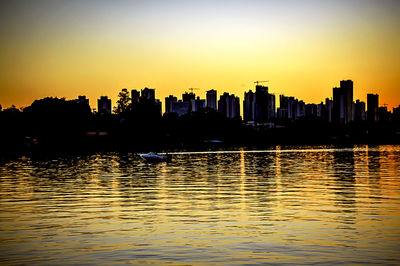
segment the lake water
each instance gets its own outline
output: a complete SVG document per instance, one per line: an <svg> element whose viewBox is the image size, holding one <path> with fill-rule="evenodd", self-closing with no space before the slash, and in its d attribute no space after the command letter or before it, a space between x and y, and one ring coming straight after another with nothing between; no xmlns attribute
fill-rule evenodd
<svg viewBox="0 0 400 266"><path fill-rule="evenodd" d="M175 153L171 163L147 164L135 154L103 153L75 156L53 156L39 159L24 157L0 162L0 264L59 265L77 264L96 265L123 264L219 265L296 263L309 265L314 263L337 264L400 264L400 146L358 146L343 149L331 147L289 147L277 146L265 151L237 151L186 153Z"/></svg>

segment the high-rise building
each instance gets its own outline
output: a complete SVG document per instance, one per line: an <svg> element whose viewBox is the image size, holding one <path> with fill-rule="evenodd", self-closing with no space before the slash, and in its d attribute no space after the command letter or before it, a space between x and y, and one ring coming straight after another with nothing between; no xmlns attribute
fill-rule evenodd
<svg viewBox="0 0 400 266"><path fill-rule="evenodd" d="M240 117L240 104L239 97L236 97L234 94L230 95L226 92L221 95L219 100L218 103L218 112L222 113L225 117L230 118L235 118Z"/></svg>
<svg viewBox="0 0 400 266"><path fill-rule="evenodd" d="M212 89L206 92L206 107L211 108L209 109L217 110L217 91Z"/></svg>
<svg viewBox="0 0 400 266"><path fill-rule="evenodd" d="M333 101L331 99L327 98L325 100L326 114L326 118L325 116L326 122L327 120L330 124L332 122L333 110Z"/></svg>
<svg viewBox="0 0 400 266"><path fill-rule="evenodd" d="M160 100L158 99L157 98L154 102L155 110L157 110L157 113L160 117L162 114L162 104Z"/></svg>
<svg viewBox="0 0 400 266"><path fill-rule="evenodd" d="M181 100L179 100L179 101L171 103L171 113L176 113L180 116L184 115L188 113L190 103L188 102L184 102Z"/></svg>
<svg viewBox="0 0 400 266"><path fill-rule="evenodd" d="M173 103L177 103L177 97L176 97L172 95L169 95L171 96L165 98L165 113L171 113L172 111L172 105Z"/></svg>
<svg viewBox="0 0 400 266"><path fill-rule="evenodd" d="M111 99L107 99L109 98L106 96L101 96L99 100L98 98L98 113L101 114L111 114Z"/></svg>
<svg viewBox="0 0 400 266"><path fill-rule="evenodd" d="M204 99L200 99L200 97L198 97L195 99L194 106L194 110L192 111L198 111L205 108L206 104L206 100Z"/></svg>
<svg viewBox="0 0 400 266"><path fill-rule="evenodd" d="M392 118L395 121L400 121L400 105L397 107L393 107Z"/></svg>
<svg viewBox="0 0 400 266"><path fill-rule="evenodd" d="M349 123L353 118L353 81L351 80L343 80L341 81L340 82L340 87L344 90L345 94L346 106L346 123Z"/></svg>
<svg viewBox="0 0 400 266"><path fill-rule="evenodd" d="M321 103L317 105L317 117L322 119L323 118L326 116L326 107L322 101Z"/></svg>
<svg viewBox="0 0 400 266"><path fill-rule="evenodd" d="M305 116L308 117L317 117L318 109L318 105L314 104L306 104L305 107Z"/></svg>
<svg viewBox="0 0 400 266"><path fill-rule="evenodd" d="M131 99L132 105L136 105L135 104L139 103L140 99L140 92L137 90L131 90Z"/></svg>
<svg viewBox="0 0 400 266"><path fill-rule="evenodd" d="M186 92L182 94L182 100L185 102L190 102L191 100L195 100L196 96L193 92L187 93L189 92Z"/></svg>
<svg viewBox="0 0 400 266"><path fill-rule="evenodd" d="M141 98L144 99L151 101L155 101L155 89L154 89L145 88L141 90Z"/></svg>
<svg viewBox="0 0 400 266"><path fill-rule="evenodd" d="M188 112L195 111L195 100L196 96L193 92L187 93L189 92L186 92L182 94L182 101L188 103L189 103L189 108Z"/></svg>
<svg viewBox="0 0 400 266"><path fill-rule="evenodd" d="M81 104L85 104L89 105L89 99L86 98L86 96L78 96L78 100L77 98L76 102Z"/></svg>
<svg viewBox="0 0 400 266"><path fill-rule="evenodd" d="M388 111L386 106L380 106L382 107L378 107L378 121L389 121L390 117L390 112Z"/></svg>
<svg viewBox="0 0 400 266"><path fill-rule="evenodd" d="M305 110L305 106L306 106L303 100L299 100L295 99L295 119L298 119L305 116L306 115Z"/></svg>
<svg viewBox="0 0 400 266"><path fill-rule="evenodd" d="M248 90L250 91L244 93L243 110L243 119L245 122L254 121L255 121L255 99L256 95L252 90Z"/></svg>
<svg viewBox="0 0 400 266"><path fill-rule="evenodd" d="M340 83L340 87L333 88L333 121L339 123L346 124L352 121L353 115L353 82L350 80L341 80Z"/></svg>
<svg viewBox="0 0 400 266"><path fill-rule="evenodd" d="M379 102L379 98L378 94L367 94L367 120L371 122L377 121L378 119L378 112Z"/></svg>
<svg viewBox="0 0 400 266"><path fill-rule="evenodd" d="M256 90L255 95L256 93L255 110L255 118L256 122L266 122L268 119L268 87L259 85L256 85Z"/></svg>
<svg viewBox="0 0 400 266"><path fill-rule="evenodd" d="M357 101L354 104L354 109L353 107L354 113L354 120L357 121L364 121L365 119L365 102L359 100L355 100Z"/></svg>
<svg viewBox="0 0 400 266"><path fill-rule="evenodd" d="M305 115L305 103L293 97L287 97L283 95L280 95L280 107L278 111L279 115L278 117L282 119L286 119L295 120Z"/></svg>
<svg viewBox="0 0 400 266"><path fill-rule="evenodd" d="M268 119L272 119L276 117L276 112L275 95L273 94L269 94L268 92L268 104L267 115Z"/></svg>

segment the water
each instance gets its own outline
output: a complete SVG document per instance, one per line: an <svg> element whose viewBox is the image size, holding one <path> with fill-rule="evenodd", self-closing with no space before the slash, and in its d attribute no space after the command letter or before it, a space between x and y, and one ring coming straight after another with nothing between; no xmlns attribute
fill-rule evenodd
<svg viewBox="0 0 400 266"><path fill-rule="evenodd" d="M277 146L270 150L253 152L249 151L186 153L175 153L171 163L147 164L134 154L103 153L81 156L57 156L39 159L26 157L0 162L0 264L47 264L66 265L70 264L103 265L126 263L137 264L207 265L212 264L238 265L291 263L306 264L320 263L331 264L400 264L400 146L359 146L343 149L328 147L304 147L298 148Z"/></svg>

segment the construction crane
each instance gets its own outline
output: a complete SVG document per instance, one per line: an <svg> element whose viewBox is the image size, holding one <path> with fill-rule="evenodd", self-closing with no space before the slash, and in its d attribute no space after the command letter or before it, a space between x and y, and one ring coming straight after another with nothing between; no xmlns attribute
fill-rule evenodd
<svg viewBox="0 0 400 266"><path fill-rule="evenodd" d="M259 85L259 83L263 83L268 82L270 81L255 81L254 83L257 85Z"/></svg>
<svg viewBox="0 0 400 266"><path fill-rule="evenodd" d="M190 88L188 89L192 94L194 90L199 90L199 88Z"/></svg>

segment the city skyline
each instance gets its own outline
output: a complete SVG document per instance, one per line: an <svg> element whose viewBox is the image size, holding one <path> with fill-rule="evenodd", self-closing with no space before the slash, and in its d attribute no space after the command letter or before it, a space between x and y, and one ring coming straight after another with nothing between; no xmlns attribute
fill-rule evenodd
<svg viewBox="0 0 400 266"><path fill-rule="evenodd" d="M201 88L190 88L183 93L180 100L178 95L171 94L163 99L157 97L155 88L132 89L126 88L120 90L130 96L130 104L133 104L143 97L149 100L156 102L159 106L161 114L171 113L175 112L180 115L199 110L206 107L218 111L227 107L221 108L219 101L228 100L229 96L233 100L237 101L234 108L238 110L236 115L227 115L231 118L239 116L245 121L267 120L282 117L281 109L285 109L288 113L288 101L295 101L300 103L305 106L313 106L335 104L329 108L337 109L337 115L342 117L332 118L328 120L343 120L346 124L350 121L354 120L354 108L357 108L358 103L364 105L363 110L367 112L366 103L370 101L374 102L377 108L381 107L385 108L388 112L392 112L396 108L400 108L399 104L395 105L390 109L386 103L379 103L379 94L370 92L365 95L366 101L359 99L353 97L354 91L353 84L353 80L341 80L339 88L336 86L331 89L331 94L318 102L310 103L291 95L274 93L270 91L268 86L258 85L267 81L255 81L255 87L243 92L243 97L226 91L218 93L218 90L212 89L206 91L202 98L193 91ZM91 102L89 98L85 95L80 95L71 99L63 97L55 96L54 98L62 98L87 104L89 105L92 111L102 113L114 113L118 103L113 101L109 95L103 95ZM344 106L345 110L339 110L338 103ZM258 103L256 103L256 94L259 94L258 99ZM267 99L259 101L266 96ZM287 112L286 116L291 117ZM266 114L260 114L266 111ZM46 96L45 98L54 96ZM362 120L366 120L365 116ZM284 104L282 107L282 100ZM261 118L260 115L265 117ZM373 96L374 100L371 100Z"/></svg>
<svg viewBox="0 0 400 266"><path fill-rule="evenodd" d="M171 94L179 95L192 87L217 90L226 91L242 97L243 92L251 88L255 80L269 80L268 86L277 94L289 95L302 99L307 103L318 103L328 95L338 80L355 79L354 98L367 102L366 93L380 94L380 104L387 104L390 110L400 102L400 60L398 50L400 42L400 21L398 17L400 3L396 1L254 1L112 1L83 2L79 1L5 1L0 4L0 32L3 37L0 52L3 59L0 63L0 102L4 109L12 105L27 106L35 99L51 96L65 97L71 99L83 94L93 103L101 96L108 95L115 103L119 88L157 88L159 98L163 99Z"/></svg>

